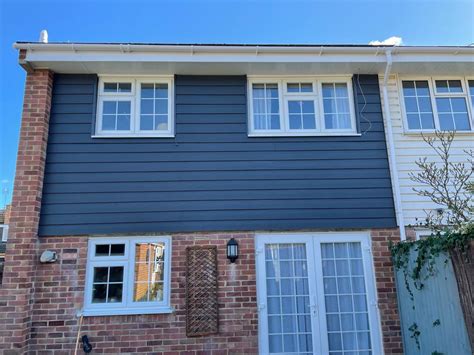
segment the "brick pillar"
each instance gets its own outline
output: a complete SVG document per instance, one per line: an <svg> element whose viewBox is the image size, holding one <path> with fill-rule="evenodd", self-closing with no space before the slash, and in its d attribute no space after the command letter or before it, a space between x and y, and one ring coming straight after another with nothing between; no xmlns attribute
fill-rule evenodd
<svg viewBox="0 0 474 355"><path fill-rule="evenodd" d="M25 87L24 100L13 197L10 218L9 240L7 247L3 280L0 290L0 352L8 354L25 353L28 349L28 342L30 335L31 317L35 270L38 262L38 229L46 154L52 91L53 73L48 70L35 70L27 74Z"/></svg>
<svg viewBox="0 0 474 355"><path fill-rule="evenodd" d="M403 354L403 350L401 330L396 287L394 270L388 243L398 243L400 240L400 234L398 229L375 229L371 231L373 258L379 309L384 350L386 354Z"/></svg>

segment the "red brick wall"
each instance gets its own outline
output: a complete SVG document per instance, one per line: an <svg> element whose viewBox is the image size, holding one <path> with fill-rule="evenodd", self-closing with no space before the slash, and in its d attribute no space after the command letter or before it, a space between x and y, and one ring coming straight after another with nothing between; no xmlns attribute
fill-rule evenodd
<svg viewBox="0 0 474 355"><path fill-rule="evenodd" d="M179 353L197 354L197 352L211 354L257 354L257 321L255 267L255 255L253 234L238 233L232 234L189 234L172 235L171 304L176 310L173 314L95 317L84 317L81 334L88 335L96 353L125 353L129 352L174 354ZM33 353L54 349L58 353L70 354L73 350L78 330L78 319L75 314L82 306L84 290L87 249L87 237L73 237L50 237L41 239L40 250L50 249L58 251L59 261L53 264L37 265L36 285L33 309L31 338L29 351ZM187 339L185 329L185 278L186 268L185 251L186 247L195 245L216 245L218 249L218 282L219 320L220 330L219 335ZM230 237L237 238L240 248L240 257L234 265L227 261L225 245Z"/></svg>
<svg viewBox="0 0 474 355"><path fill-rule="evenodd" d="M31 302L33 297L34 291L33 285L37 258L37 233L42 190L48 132L53 74L47 70L38 70L27 74L25 89L21 128L14 190L10 220L9 238L6 255L2 286L0 290L0 350L12 349L17 352L25 351L30 333Z"/></svg>
<svg viewBox="0 0 474 355"><path fill-rule="evenodd" d="M121 353L125 352L158 353L255 354L258 348L255 269L253 234L241 233L213 233L209 234L181 234L172 236L171 303L176 310L174 314L95 317L84 317L81 334L87 334L97 353ZM30 353L36 353L47 350L66 354L71 353L76 339L79 321L75 313L81 309L84 291L87 245L87 237L49 237L41 239L40 250L50 249L58 251L59 260L56 264L37 265L36 286L33 308ZM204 244L218 246L219 300L220 330L219 335L196 338L187 338L185 332L185 247ZM403 353L393 272L388 249L389 240L399 241L398 230L372 230L372 237L374 262L385 354ZM240 242L240 256L236 264L229 264L225 254L225 244L233 236Z"/></svg>

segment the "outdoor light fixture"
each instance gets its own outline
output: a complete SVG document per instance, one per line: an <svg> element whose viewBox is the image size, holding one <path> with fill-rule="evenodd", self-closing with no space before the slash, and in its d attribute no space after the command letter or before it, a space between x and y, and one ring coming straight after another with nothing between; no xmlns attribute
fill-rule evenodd
<svg viewBox="0 0 474 355"><path fill-rule="evenodd" d="M228 241L227 246L227 257L230 261L233 264L238 257L238 245L237 241L233 238L232 238Z"/></svg>

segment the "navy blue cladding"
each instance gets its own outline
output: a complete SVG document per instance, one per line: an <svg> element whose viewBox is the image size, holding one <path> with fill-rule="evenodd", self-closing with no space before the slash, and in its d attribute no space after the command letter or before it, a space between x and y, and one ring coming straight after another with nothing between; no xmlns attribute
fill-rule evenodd
<svg viewBox="0 0 474 355"><path fill-rule="evenodd" d="M68 235L103 233L220 231L227 230L284 230L330 228L367 228L396 227L377 76L367 75L355 76L353 82L359 130L363 133L360 137L247 137L246 77L240 76L177 76L175 80L176 138L145 138L109 139L91 138L95 113L97 76L91 75L58 75L55 79L39 235Z"/></svg>

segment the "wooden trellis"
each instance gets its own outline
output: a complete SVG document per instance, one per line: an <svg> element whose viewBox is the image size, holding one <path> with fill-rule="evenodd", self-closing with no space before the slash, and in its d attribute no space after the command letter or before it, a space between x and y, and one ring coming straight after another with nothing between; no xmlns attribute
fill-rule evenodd
<svg viewBox="0 0 474 355"><path fill-rule="evenodd" d="M217 247L213 246L200 246L196 247L188 247L186 250L186 263L187 267L186 276L186 330L187 336L203 336L218 333L218 306L217 291L218 285L217 262Z"/></svg>

